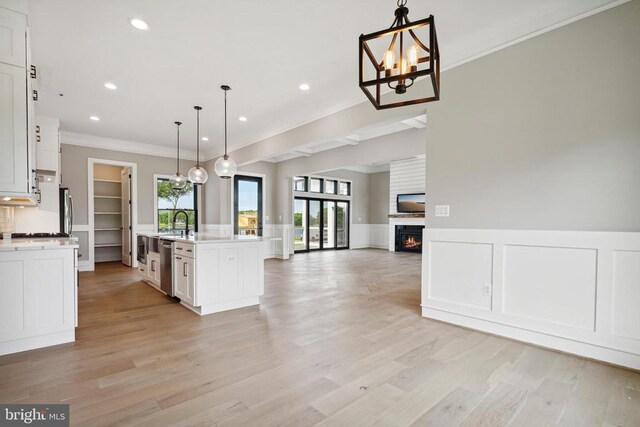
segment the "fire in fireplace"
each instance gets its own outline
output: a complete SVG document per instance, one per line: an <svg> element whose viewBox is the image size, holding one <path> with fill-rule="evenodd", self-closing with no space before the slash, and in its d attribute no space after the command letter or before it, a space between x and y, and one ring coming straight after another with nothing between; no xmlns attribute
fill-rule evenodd
<svg viewBox="0 0 640 427"><path fill-rule="evenodd" d="M401 252L407 252L422 253L422 237L424 226L408 225L396 225L395 238L395 250Z"/></svg>

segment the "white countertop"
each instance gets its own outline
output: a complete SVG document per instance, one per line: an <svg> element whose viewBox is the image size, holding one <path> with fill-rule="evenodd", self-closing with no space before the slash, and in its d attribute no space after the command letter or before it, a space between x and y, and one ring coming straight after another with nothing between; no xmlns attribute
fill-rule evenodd
<svg viewBox="0 0 640 427"><path fill-rule="evenodd" d="M169 240L183 242L198 244L199 243L220 243L243 242L258 242L280 240L280 238L271 238L255 236L235 235L223 237L209 233L195 233L189 237L185 236L157 233L137 233L140 235L150 237L158 237L165 240Z"/></svg>
<svg viewBox="0 0 640 427"><path fill-rule="evenodd" d="M77 238L60 238L40 239L18 238L17 239L5 240L0 240L0 251L34 250L70 249L77 248L79 247L77 240Z"/></svg>

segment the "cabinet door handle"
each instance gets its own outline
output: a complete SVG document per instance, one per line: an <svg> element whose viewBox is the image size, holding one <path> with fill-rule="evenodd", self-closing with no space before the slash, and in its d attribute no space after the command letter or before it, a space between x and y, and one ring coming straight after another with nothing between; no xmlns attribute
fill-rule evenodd
<svg viewBox="0 0 640 427"><path fill-rule="evenodd" d="M154 272L155 272L155 260L152 260L151 263L151 271Z"/></svg>
<svg viewBox="0 0 640 427"><path fill-rule="evenodd" d="M187 263L185 262L183 262L183 276L187 277L187 273L186 269Z"/></svg>
<svg viewBox="0 0 640 427"><path fill-rule="evenodd" d="M176 247L177 250L181 250L184 248L180 247Z"/></svg>
<svg viewBox="0 0 640 427"><path fill-rule="evenodd" d="M182 258L178 256L174 257L178 260L181 260Z"/></svg>
<svg viewBox="0 0 640 427"><path fill-rule="evenodd" d="M32 93L32 97L33 101L38 101L38 92L37 90L33 90Z"/></svg>
<svg viewBox="0 0 640 427"><path fill-rule="evenodd" d="M37 70L35 65L31 65L30 68L30 76L32 79L36 79L37 77Z"/></svg>

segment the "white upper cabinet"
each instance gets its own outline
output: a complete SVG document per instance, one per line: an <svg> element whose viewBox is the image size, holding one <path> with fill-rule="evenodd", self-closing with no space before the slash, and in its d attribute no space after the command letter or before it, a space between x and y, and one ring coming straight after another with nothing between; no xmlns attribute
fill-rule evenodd
<svg viewBox="0 0 640 427"><path fill-rule="evenodd" d="M20 197L26 196L31 198L39 192L34 172L36 168L36 151L34 130L35 116L31 90L31 80L28 73L27 16L22 14L0 7L0 154L0 194L5 196Z"/></svg>
<svg viewBox="0 0 640 427"><path fill-rule="evenodd" d="M25 69L11 65L0 63L0 154L0 193L28 193L30 184L28 159L26 82Z"/></svg>
<svg viewBox="0 0 640 427"><path fill-rule="evenodd" d="M24 68L27 68L26 59L26 38L27 18L25 15L8 10L0 7L0 62Z"/></svg>

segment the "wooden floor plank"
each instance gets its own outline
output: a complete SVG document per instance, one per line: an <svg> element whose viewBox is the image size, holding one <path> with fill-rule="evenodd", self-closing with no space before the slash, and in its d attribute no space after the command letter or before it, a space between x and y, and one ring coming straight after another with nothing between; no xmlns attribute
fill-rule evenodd
<svg viewBox="0 0 640 427"><path fill-rule="evenodd" d="M484 425L599 425L640 426L638 407L640 374L420 317L421 256L373 249L297 254L290 261L268 260L265 264L265 293L259 306L199 317L139 280L136 271L118 264L98 264L95 272L82 272L79 293L80 326L74 343L0 357L0 403L70 403L72 425L271 425L294 426L329 425Z"/></svg>

